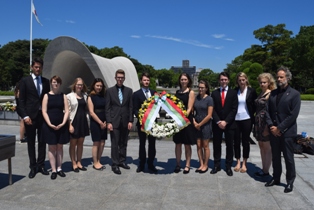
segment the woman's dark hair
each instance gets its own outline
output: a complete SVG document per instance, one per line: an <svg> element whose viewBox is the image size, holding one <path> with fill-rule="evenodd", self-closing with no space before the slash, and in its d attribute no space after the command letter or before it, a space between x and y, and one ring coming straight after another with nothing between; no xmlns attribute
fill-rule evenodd
<svg viewBox="0 0 314 210"><path fill-rule="evenodd" d="M209 84L207 81L201 80L200 79L199 84L204 84L205 86L206 89L207 87L206 94L209 95L210 95Z"/></svg>
<svg viewBox="0 0 314 210"><path fill-rule="evenodd" d="M95 78L93 82L90 87L91 93L90 91L90 95L95 95L97 94L94 87L96 83L101 82L103 87L99 94L102 96L105 96L105 86L103 80L99 78Z"/></svg>
<svg viewBox="0 0 314 210"><path fill-rule="evenodd" d="M180 81L182 76L186 76L188 80L187 88L188 87L189 89L192 85L192 81L190 76L188 75L190 74L185 73L181 73L178 80L178 83L181 89L181 86Z"/></svg>
<svg viewBox="0 0 314 210"><path fill-rule="evenodd" d="M20 85L20 81L16 83L14 91L15 98L18 98L19 96Z"/></svg>
<svg viewBox="0 0 314 210"><path fill-rule="evenodd" d="M60 77L56 75L54 76L50 79L50 85L54 79L55 80L56 80L58 84L60 84L61 86L62 82L62 81Z"/></svg>

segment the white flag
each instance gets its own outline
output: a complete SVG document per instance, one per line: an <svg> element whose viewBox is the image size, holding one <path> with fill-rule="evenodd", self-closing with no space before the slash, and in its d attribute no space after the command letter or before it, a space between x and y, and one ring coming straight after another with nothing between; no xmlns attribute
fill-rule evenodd
<svg viewBox="0 0 314 210"><path fill-rule="evenodd" d="M36 12L35 7L33 3L33 0L32 3L31 8L32 6L31 10L32 8L32 13L33 13L37 21L40 25L42 25L41 22L40 22Z"/></svg>

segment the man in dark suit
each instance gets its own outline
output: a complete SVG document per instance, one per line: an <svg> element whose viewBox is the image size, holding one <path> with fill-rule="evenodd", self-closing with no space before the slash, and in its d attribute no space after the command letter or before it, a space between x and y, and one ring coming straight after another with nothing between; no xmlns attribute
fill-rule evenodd
<svg viewBox="0 0 314 210"><path fill-rule="evenodd" d="M225 137L226 149L226 172L229 177L233 175L231 168L233 160L233 144L236 126L235 119L238 107L238 99L236 91L228 87L229 79L229 74L226 72L221 72L219 75L219 79L220 87L213 91L211 96L214 102L213 119L213 145L214 163L214 167L210 173L214 174L221 170L221 154L222 134L224 133Z"/></svg>
<svg viewBox="0 0 314 210"><path fill-rule="evenodd" d="M273 178L264 185L267 187L280 184L280 179L282 171L281 158L281 152L283 152L286 168L286 178L287 184L284 191L286 193L293 191L293 185L296 175L294 159L293 146L294 140L297 135L297 118L299 114L301 104L300 93L288 85L288 82L292 79L292 75L288 68L284 67L280 67L277 71L277 84L278 88L272 91L268 101L268 107L266 115L266 121L271 131L270 140L272 152Z"/></svg>
<svg viewBox="0 0 314 210"><path fill-rule="evenodd" d="M49 80L41 76L40 77L43 67L43 60L39 58L34 58L31 65L32 73L30 76L24 77L21 81L20 87L19 104L18 108L20 113L21 118L24 119L25 127L26 132L28 140L27 142L28 146L28 152L30 163L30 169L29 178L34 178L37 172L40 172L45 175L49 175L46 169L44 164L46 153L46 145L45 141L41 137L41 127L43 123L42 111L41 110L43 96L50 91L50 85ZM36 162L35 142L36 138L36 133L37 131L38 147L38 157Z"/></svg>
<svg viewBox="0 0 314 210"><path fill-rule="evenodd" d="M111 140L111 151L112 167L112 171L116 174L121 174L119 167L126 169L131 169L126 163L126 155L127 145L129 130L131 130L133 122L133 105L132 96L133 92L131 88L124 86L123 84L125 80L125 73L123 69L118 69L115 74L116 85L110 88L106 92L106 113L107 127L110 132Z"/></svg>
<svg viewBox="0 0 314 210"><path fill-rule="evenodd" d="M148 73L143 73L141 77L141 80L142 88L135 92L134 91L133 98L133 111L134 115L138 117L139 109L140 109L143 102L148 98L154 95L156 91L152 90L149 89L150 79L150 77ZM136 170L138 173L144 170L146 161L146 150L145 146L146 142L146 133L141 131L141 126L139 120L138 120L136 125L137 125L138 134L139 138L139 164L137 170ZM148 169L155 173L159 172L158 171L155 167L153 163L156 154L156 150L155 146L156 138L150 135L148 135L148 159L147 161Z"/></svg>

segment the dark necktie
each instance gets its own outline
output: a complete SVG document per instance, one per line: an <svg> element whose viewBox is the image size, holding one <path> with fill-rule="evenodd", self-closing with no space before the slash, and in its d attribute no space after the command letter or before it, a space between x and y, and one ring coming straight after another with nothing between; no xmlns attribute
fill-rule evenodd
<svg viewBox="0 0 314 210"><path fill-rule="evenodd" d="M40 96L40 87L39 76L36 77L37 83L37 87L36 87L38 95Z"/></svg>
<svg viewBox="0 0 314 210"><path fill-rule="evenodd" d="M221 95L221 99L222 107L224 107L225 97L225 90L223 87Z"/></svg>
<svg viewBox="0 0 314 210"><path fill-rule="evenodd" d="M149 97L149 90L147 89L146 88L145 93L146 99L150 98Z"/></svg>

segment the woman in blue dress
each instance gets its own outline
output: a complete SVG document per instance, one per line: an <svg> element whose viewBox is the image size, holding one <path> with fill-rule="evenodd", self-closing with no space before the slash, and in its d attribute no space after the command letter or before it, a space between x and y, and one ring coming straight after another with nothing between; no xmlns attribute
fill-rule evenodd
<svg viewBox="0 0 314 210"><path fill-rule="evenodd" d="M206 173L208 170L208 163L210 155L209 142L210 138L212 135L212 122L211 117L212 119L213 105L213 100L210 95L208 82L201 80L198 85L199 93L196 98L194 103L194 107L195 115L193 122L196 129L197 143L197 151L199 159L200 167L194 172L202 173Z"/></svg>
<svg viewBox="0 0 314 210"><path fill-rule="evenodd" d="M89 110L90 118L90 126L91 136L93 143L92 152L93 164L93 168L97 170L102 170L106 167L99 163L104 149L105 143L106 138L107 140L106 118L105 113L105 86L103 80L99 78L95 78L90 88L91 91L87 101Z"/></svg>
<svg viewBox="0 0 314 210"><path fill-rule="evenodd" d="M60 86L62 82L61 78L57 76L53 76L50 80L51 87L51 91L44 95L42 103L42 111L43 117L45 121L42 127L42 134L43 138L48 145L48 154L51 167L52 170L51 179L56 180L57 174L62 177L66 176L61 168L63 157L63 144L67 144L69 141L69 134L68 127L67 123L69 114L68 103L65 94L59 92Z"/></svg>

